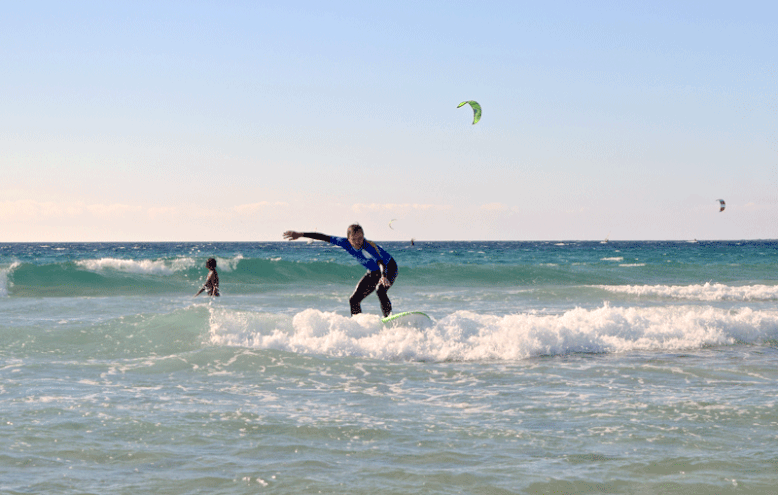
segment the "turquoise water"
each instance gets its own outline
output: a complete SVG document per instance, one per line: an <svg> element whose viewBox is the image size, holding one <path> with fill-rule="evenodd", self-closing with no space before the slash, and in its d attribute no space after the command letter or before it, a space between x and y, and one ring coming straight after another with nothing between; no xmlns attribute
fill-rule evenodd
<svg viewBox="0 0 778 495"><path fill-rule="evenodd" d="M397 259L401 274L389 292L396 311L425 310L433 319L429 325L383 327L377 297L370 295L363 304L364 315L349 317L348 296L364 270L337 247L300 243L0 244L0 482L0 493L533 493L772 493L778 474L778 386L778 244L772 241L710 242L488 242L381 243ZM206 278L205 259L216 256L223 298L192 297Z"/></svg>

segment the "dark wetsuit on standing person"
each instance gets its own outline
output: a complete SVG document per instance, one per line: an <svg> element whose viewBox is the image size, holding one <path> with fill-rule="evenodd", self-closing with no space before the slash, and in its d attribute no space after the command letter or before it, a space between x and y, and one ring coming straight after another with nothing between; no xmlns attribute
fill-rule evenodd
<svg viewBox="0 0 778 495"><path fill-rule="evenodd" d="M323 234L306 232L301 236L331 243L344 249L355 258L369 271L361 278L349 300L352 315L361 313L361 301L375 290L380 301L382 312L385 317L391 314L392 306L387 294L388 286L378 285L383 275L388 279L390 283L394 283L398 273L398 267L390 254L373 242L364 239L361 249L355 249L345 237L328 236Z"/></svg>
<svg viewBox="0 0 778 495"><path fill-rule="evenodd" d="M209 270L209 273L203 286L195 295L195 297L204 291L206 291L209 296L220 297L219 288L219 278L216 269L216 260L213 258L209 258L206 262L206 266Z"/></svg>

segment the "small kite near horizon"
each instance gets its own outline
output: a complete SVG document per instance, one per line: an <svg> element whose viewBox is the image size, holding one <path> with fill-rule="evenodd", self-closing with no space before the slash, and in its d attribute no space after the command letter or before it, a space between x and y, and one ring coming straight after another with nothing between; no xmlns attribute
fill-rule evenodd
<svg viewBox="0 0 778 495"><path fill-rule="evenodd" d="M716 200L720 203L720 210L718 211L722 212L725 210L726 206L725 200L721 199Z"/></svg>
<svg viewBox="0 0 778 495"><path fill-rule="evenodd" d="M394 230L392 226L392 222L396 221L398 219L393 219L389 221L389 225L390 229Z"/></svg>
<svg viewBox="0 0 778 495"><path fill-rule="evenodd" d="M475 101L464 101L458 105L457 108L464 106L465 104L469 104L472 108L474 114L473 125L475 125L480 119L482 114L482 110L480 105Z"/></svg>

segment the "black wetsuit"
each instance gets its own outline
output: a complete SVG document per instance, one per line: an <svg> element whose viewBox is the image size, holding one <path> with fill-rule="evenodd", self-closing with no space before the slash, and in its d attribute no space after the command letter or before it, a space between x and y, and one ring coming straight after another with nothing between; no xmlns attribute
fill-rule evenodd
<svg viewBox="0 0 778 495"><path fill-rule="evenodd" d="M378 284L383 275L393 284L398 274L398 266L389 253L373 242L364 240L361 249L353 249L347 238L307 232L302 234L304 237L324 241L339 246L345 250L367 268L367 273L361 278L349 300L352 315L361 313L361 301L375 290L380 301L382 312L385 317L390 315L393 307L387 295L388 287Z"/></svg>

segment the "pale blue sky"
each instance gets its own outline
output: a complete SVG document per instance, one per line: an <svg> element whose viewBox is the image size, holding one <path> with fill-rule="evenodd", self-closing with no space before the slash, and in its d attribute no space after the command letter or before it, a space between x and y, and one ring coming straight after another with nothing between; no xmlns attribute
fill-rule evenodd
<svg viewBox="0 0 778 495"><path fill-rule="evenodd" d="M4 2L0 7L0 165L5 179L0 187L0 241L280 240L284 229L315 230L343 236L347 225L358 220L375 240L589 239L707 239L778 238L778 3L772 2L304 2L50 2ZM471 109L455 107L469 98L483 105L483 120L473 127ZM728 210L718 214L719 197L727 199Z"/></svg>

